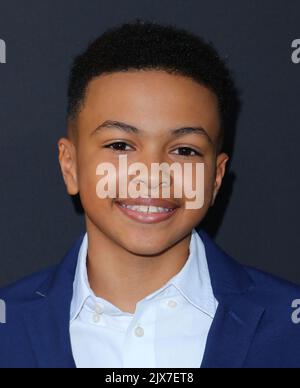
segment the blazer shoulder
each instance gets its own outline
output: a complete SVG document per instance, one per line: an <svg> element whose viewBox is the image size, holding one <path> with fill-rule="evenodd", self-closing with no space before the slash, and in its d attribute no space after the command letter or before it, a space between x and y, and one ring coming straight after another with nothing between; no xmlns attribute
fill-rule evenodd
<svg viewBox="0 0 300 388"><path fill-rule="evenodd" d="M296 299L300 299L300 286L291 282L282 279L274 275L269 274L263 271L252 268L246 266L244 268L252 280L254 285L253 289L258 296L264 299L272 301L276 301L278 307L282 301L287 308L286 303L288 300L290 308L292 301Z"/></svg>
<svg viewBox="0 0 300 388"><path fill-rule="evenodd" d="M50 279L55 272L57 265L56 266L52 266L33 274L26 277L20 280L0 289L0 299L4 300L5 302L9 302L15 304L21 304L32 301L33 296L37 296L36 293L42 285Z"/></svg>
<svg viewBox="0 0 300 388"><path fill-rule="evenodd" d="M27 304L31 302L34 302L47 294L55 288L60 287L62 291L65 286L67 281L72 280L75 273L77 263L78 253L84 237L82 233L66 253L63 259L59 263L27 277L8 286L0 289L0 298L12 307Z"/></svg>

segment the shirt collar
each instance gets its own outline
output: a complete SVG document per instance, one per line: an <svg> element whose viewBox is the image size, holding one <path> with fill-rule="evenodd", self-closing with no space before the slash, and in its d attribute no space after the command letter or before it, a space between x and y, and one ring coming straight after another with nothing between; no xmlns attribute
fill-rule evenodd
<svg viewBox="0 0 300 388"><path fill-rule="evenodd" d="M173 285L183 296L186 300L212 318L214 318L217 307L217 302L213 293L209 271L206 256L205 248L201 238L195 229L193 229L191 239L188 259L181 271L171 279L161 288L145 298L148 300L154 298L168 288ZM90 287L88 279L86 263L88 247L88 237L86 233L84 237L79 253L73 288L73 297L71 305L71 322L75 320L88 299L97 299Z"/></svg>
<svg viewBox="0 0 300 388"><path fill-rule="evenodd" d="M71 304L71 322L75 320L82 308L87 299L91 296L92 292L89 284L86 265L88 248L88 237L85 233L79 252L78 256L78 260L73 286L73 296Z"/></svg>
<svg viewBox="0 0 300 388"><path fill-rule="evenodd" d="M174 285L189 302L212 318L214 318L218 304L213 293L204 244L201 238L195 229L193 228L190 245L190 253L187 261L185 265L179 273L175 277L170 280L170 283Z"/></svg>

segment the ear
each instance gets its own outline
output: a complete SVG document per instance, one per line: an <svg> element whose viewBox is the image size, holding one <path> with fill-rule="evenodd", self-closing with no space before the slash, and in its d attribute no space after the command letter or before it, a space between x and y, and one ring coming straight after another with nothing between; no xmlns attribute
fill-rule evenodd
<svg viewBox="0 0 300 388"><path fill-rule="evenodd" d="M76 152L74 144L70 140L66 138L62 138L58 141L59 157L59 161L63 177L67 190L70 195L76 195L79 191L77 175L77 167Z"/></svg>
<svg viewBox="0 0 300 388"><path fill-rule="evenodd" d="M213 195L211 205L212 206L214 205L217 195L221 187L222 182L226 171L226 165L229 159L228 155L224 153L222 153L218 155L217 159L216 170L216 174L215 178Z"/></svg>

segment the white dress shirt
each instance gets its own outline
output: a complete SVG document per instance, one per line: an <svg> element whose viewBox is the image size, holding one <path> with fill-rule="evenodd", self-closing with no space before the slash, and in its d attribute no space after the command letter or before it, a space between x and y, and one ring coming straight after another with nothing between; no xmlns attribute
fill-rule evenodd
<svg viewBox="0 0 300 388"><path fill-rule="evenodd" d="M124 312L106 300L95 296L89 285L86 263L89 238L85 235L79 254L79 258L74 283L74 292L71 307L70 330L72 349L75 362L78 368L200 368L203 358L209 331L217 309L218 303L213 294L204 246L202 241L196 230L193 230L190 246L190 253L187 261L182 270L161 288L137 303L135 314Z"/></svg>

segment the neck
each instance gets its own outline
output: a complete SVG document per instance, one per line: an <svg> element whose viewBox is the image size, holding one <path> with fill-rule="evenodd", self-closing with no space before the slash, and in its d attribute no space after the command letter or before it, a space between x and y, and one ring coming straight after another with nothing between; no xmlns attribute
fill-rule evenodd
<svg viewBox="0 0 300 388"><path fill-rule="evenodd" d="M181 270L184 266L189 256L189 247L191 238L191 234L187 236L171 247L167 250L155 256L139 256L127 251L102 232L94 225L87 220L87 230L89 243L88 252L87 266L89 282L92 289L96 296L103 298L122 310L134 314L137 303L148 295L159 289Z"/></svg>

